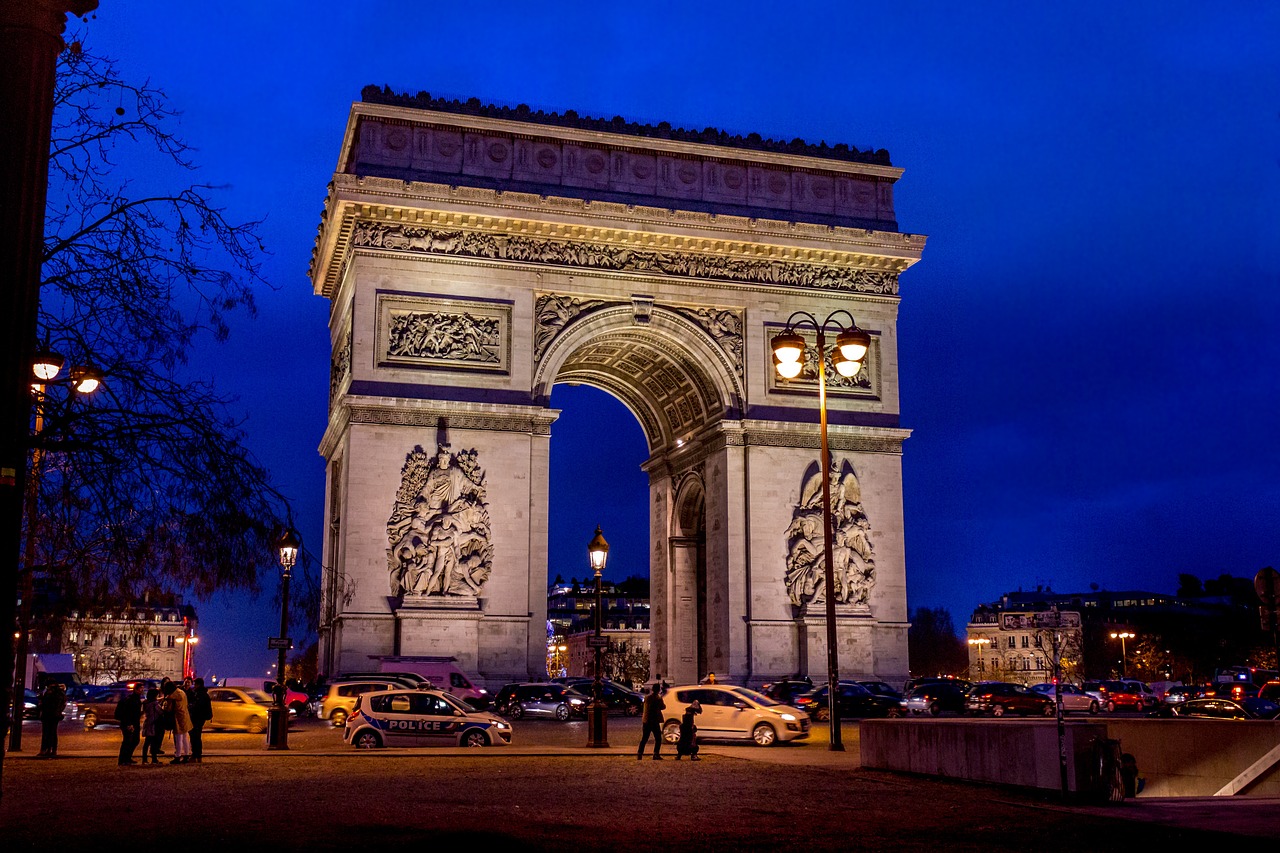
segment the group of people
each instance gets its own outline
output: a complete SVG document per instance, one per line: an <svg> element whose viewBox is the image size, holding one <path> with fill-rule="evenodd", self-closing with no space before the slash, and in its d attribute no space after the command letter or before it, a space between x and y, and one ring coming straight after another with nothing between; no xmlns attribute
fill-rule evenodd
<svg viewBox="0 0 1280 853"><path fill-rule="evenodd" d="M202 728L212 717L211 703L202 678L185 678L181 685L165 677L158 687L144 688L143 682L134 683L129 694L117 704L115 716L120 725L122 738L118 761L119 766L137 764L132 756L142 742L141 764L159 765L165 733L172 732L174 756L169 764L202 763Z"/></svg>
<svg viewBox="0 0 1280 853"><path fill-rule="evenodd" d="M649 737L653 737L652 760L662 760L661 747L663 740L663 728L665 704L662 695L668 686L659 678L645 697L642 708L642 737L637 750L637 760L642 760ZM679 726L679 736L676 746L676 761L687 755L694 761L700 760L698 755L699 749L696 737L697 728L693 718L701 712L700 702L695 700L686 707Z"/></svg>

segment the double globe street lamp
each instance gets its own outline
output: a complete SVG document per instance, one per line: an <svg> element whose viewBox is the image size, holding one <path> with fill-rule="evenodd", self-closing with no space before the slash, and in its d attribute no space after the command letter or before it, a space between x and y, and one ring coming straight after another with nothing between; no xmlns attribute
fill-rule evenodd
<svg viewBox="0 0 1280 853"><path fill-rule="evenodd" d="M31 384L34 416L31 459L24 510L26 530L21 571L19 627L16 637L13 715L10 731L10 751L21 751L24 688L27 677L27 663L34 590L34 569L39 490L43 460L45 422L50 402L50 385L65 386L71 396L67 403L68 407L77 395L87 395L97 390L102 381L102 372L91 366L72 366L66 379L58 378L67 360L46 345L34 353L32 363L33 380Z"/></svg>
<svg viewBox="0 0 1280 853"><path fill-rule="evenodd" d="M1120 632L1111 632L1109 636L1113 639L1119 639L1121 644L1122 653L1121 662L1122 666L1121 677L1126 679L1127 675L1126 649L1125 645L1126 639L1132 639L1136 638L1136 634L1128 631L1122 631Z"/></svg>
<svg viewBox="0 0 1280 853"><path fill-rule="evenodd" d="M594 631L588 641L594 652L594 678L592 686L592 700L588 707L588 748L608 748L607 727L607 707L603 700L602 669L602 654L607 641L602 632L602 574L607 562L609 546L602 534L601 528L597 526L595 534L588 547L589 558L595 581L595 619Z"/></svg>
<svg viewBox="0 0 1280 853"><path fill-rule="evenodd" d="M838 700L839 692L832 519L830 489L830 471L831 463L828 440L826 385L826 332L836 331L835 347L831 354L832 365L838 374L844 377L853 377L860 371L862 362L870 346L870 334L858 328L852 315L844 309L836 309L821 323L809 312L796 311L788 318L785 330L772 338L771 345L776 370L781 377L788 380L800 377L806 366L806 341L795 329L809 326L816 334L816 374L819 392L824 558L824 577L828 670L828 701L830 720L830 751L843 751ZM849 318L847 327L839 322L839 314Z"/></svg>

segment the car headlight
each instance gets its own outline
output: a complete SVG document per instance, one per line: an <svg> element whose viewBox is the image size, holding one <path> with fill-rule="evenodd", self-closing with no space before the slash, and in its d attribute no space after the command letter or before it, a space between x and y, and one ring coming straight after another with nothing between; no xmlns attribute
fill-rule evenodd
<svg viewBox="0 0 1280 853"><path fill-rule="evenodd" d="M508 723L498 720L494 719L490 719L490 723L498 729L507 729L511 727Z"/></svg>
<svg viewBox="0 0 1280 853"><path fill-rule="evenodd" d="M584 704L584 700L575 698L569 700L570 704L575 705L580 705Z"/></svg>
<svg viewBox="0 0 1280 853"><path fill-rule="evenodd" d="M783 720L792 722L797 721L798 718L794 715L789 713L783 713L779 715Z"/></svg>

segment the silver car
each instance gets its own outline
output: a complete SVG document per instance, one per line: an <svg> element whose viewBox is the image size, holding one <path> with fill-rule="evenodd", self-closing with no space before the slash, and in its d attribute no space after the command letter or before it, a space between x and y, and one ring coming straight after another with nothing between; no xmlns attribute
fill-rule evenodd
<svg viewBox="0 0 1280 853"><path fill-rule="evenodd" d="M1082 713L1097 714L1101 706L1099 700L1079 687L1065 682L1061 687L1061 700L1064 713ZM1051 699L1055 698L1055 685L1051 683L1042 683L1031 686L1031 690L1042 694Z"/></svg>

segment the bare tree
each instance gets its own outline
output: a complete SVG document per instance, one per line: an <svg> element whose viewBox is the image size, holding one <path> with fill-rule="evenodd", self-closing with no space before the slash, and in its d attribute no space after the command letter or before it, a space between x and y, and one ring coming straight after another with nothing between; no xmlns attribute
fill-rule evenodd
<svg viewBox="0 0 1280 853"><path fill-rule="evenodd" d="M46 400L45 427L37 440L45 451L34 540L38 566L60 591L65 608L90 599L139 597L146 590L179 590L202 598L219 589L256 586L258 572L274 568L273 533L291 517L287 501L272 485L267 471L245 447L242 423L232 414L234 401L186 369L189 352L202 342L226 340L231 312L254 313L254 291L269 284L261 276L259 222L236 223L215 203L216 187L188 182L195 169L188 147L172 130L177 115L159 88L123 81L111 62L73 45L62 54L58 71L40 311L40 334L72 363L93 364L105 374L105 382L91 400Z"/></svg>

